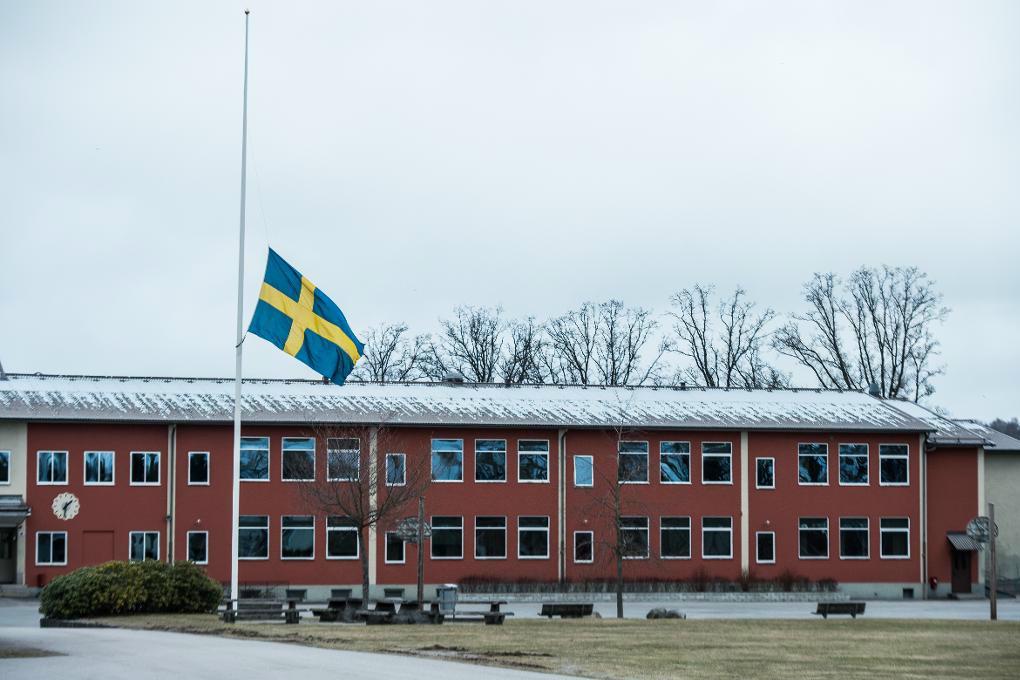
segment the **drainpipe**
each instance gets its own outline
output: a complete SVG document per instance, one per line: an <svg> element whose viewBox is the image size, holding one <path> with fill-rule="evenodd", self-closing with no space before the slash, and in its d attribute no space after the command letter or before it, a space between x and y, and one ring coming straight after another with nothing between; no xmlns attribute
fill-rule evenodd
<svg viewBox="0 0 1020 680"><path fill-rule="evenodd" d="M919 437L920 496L921 514L920 520L921 524L920 538L921 542L921 583L922 599L929 599L929 592L928 575L929 571L927 550L928 542L927 497L927 458L926 435L922 433Z"/></svg>
<svg viewBox="0 0 1020 680"><path fill-rule="evenodd" d="M558 582L563 583L566 577L566 538L564 534L566 525L566 457L565 444L567 429L560 429L558 433L558 491L557 495L558 511L557 531L558 537Z"/></svg>
<svg viewBox="0 0 1020 680"><path fill-rule="evenodd" d="M175 514L176 476L176 423L168 426L168 445L167 478L168 482L167 493L167 513L166 517L167 529L167 562L172 563L175 558L175 545L174 536Z"/></svg>

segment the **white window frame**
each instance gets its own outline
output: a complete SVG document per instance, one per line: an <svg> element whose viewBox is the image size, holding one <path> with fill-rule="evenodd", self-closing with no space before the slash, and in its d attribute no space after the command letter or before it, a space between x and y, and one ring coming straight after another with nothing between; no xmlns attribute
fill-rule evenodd
<svg viewBox="0 0 1020 680"><path fill-rule="evenodd" d="M659 542L660 552L660 559L667 560L689 560L693 558L693 530L691 516L667 515L669 516L660 516L659 520L660 532L660 538ZM688 523L687 529L689 552L689 556L666 556L663 549L665 543L664 538L665 531L681 532L685 530L677 527L671 527L667 528L663 526L663 519L686 519Z"/></svg>
<svg viewBox="0 0 1020 680"><path fill-rule="evenodd" d="M911 557L911 524L909 515L901 517L880 517L880 534L879 539L880 559L891 560L909 560ZM883 548L883 544L881 539L883 533L906 533L906 541L907 551L906 555L885 555ZM882 521L891 519L904 519L908 522L906 528L896 528L886 529L882 527Z"/></svg>
<svg viewBox="0 0 1020 680"><path fill-rule="evenodd" d="M68 486L70 473L69 468L69 452L65 450L37 450L37 465L36 486ZM41 481L41 462L43 453L51 454L63 454L65 463L64 467L65 477L63 481Z"/></svg>
<svg viewBox="0 0 1020 680"><path fill-rule="evenodd" d="M595 549L594 536L594 532L590 530L585 530L581 531L573 531L573 562L576 564L590 564L594 563L594 555ZM588 534L590 537L590 541L592 558L588 560L579 560L577 557L577 536L583 534Z"/></svg>
<svg viewBox="0 0 1020 680"><path fill-rule="evenodd" d="M517 557L521 560L546 560L550 559L552 553L551 544L551 518L548 516L528 515L520 516L517 516ZM522 535L525 531L539 533L544 532L546 540L546 555L538 556L533 555L527 556L521 554L521 541ZM523 528L521 525L521 519L543 519L547 522L544 530L540 527L529 527Z"/></svg>
<svg viewBox="0 0 1020 680"><path fill-rule="evenodd" d="M508 517L504 515L481 515L474 517L474 543L475 547L474 554L474 559L487 561L492 560L504 560L508 558ZM478 555L478 530L479 532L478 520L480 517L493 518L501 518L503 521L503 540L504 557L484 557ZM494 530L498 527L481 527L482 530Z"/></svg>
<svg viewBox="0 0 1020 680"><path fill-rule="evenodd" d="M551 452L550 440L546 439L525 439L517 439L517 482L531 484L550 484L551 474L550 470ZM539 451L521 451L520 447L522 442L535 442L533 443L545 442L546 448L544 453L546 460L546 479L521 479L521 457L524 455L539 455L543 453Z"/></svg>
<svg viewBox="0 0 1020 680"><path fill-rule="evenodd" d="M344 526L330 526L329 521L330 517L327 516L325 522L326 535L325 550L325 559L339 561L355 561L360 559L360 548L361 548L359 535L360 529L356 525ZM329 538L331 532L351 532L355 534L355 551L353 556L347 555L336 556L330 555ZM344 516L334 515L335 518L344 519ZM385 543L384 545L384 559L385 557Z"/></svg>
<svg viewBox="0 0 1020 680"><path fill-rule="evenodd" d="M131 451L129 454L129 484L132 486L144 486L157 487L161 485L162 477L162 451ZM155 454L157 463L157 481L153 482L136 482L133 478L133 460L136 455L141 455L145 456L151 454Z"/></svg>
<svg viewBox="0 0 1020 680"><path fill-rule="evenodd" d="M509 462L507 439L477 438L474 441L474 479L475 483L484 484L502 484L507 483ZM478 479L478 457L479 453L499 453L488 451L478 451L478 443L481 441L503 441L504 471L504 475L503 479Z"/></svg>
<svg viewBox="0 0 1020 680"><path fill-rule="evenodd" d="M254 531L256 530L265 532L266 540L266 549L265 556L242 556L238 553L238 559L248 561L265 561L269 560L271 551L271 517L268 515L242 515L246 517L265 517L265 527L240 527L240 518L239 516L238 533L243 530ZM238 552L240 552L240 541L238 538Z"/></svg>
<svg viewBox="0 0 1020 680"><path fill-rule="evenodd" d="M7 485L11 484L11 474L12 458L10 450L0 450L0 458L5 458L7 462L7 479L0 479L0 485Z"/></svg>
<svg viewBox="0 0 1020 680"><path fill-rule="evenodd" d="M361 464L362 460L361 437L328 437L325 444L326 466L326 472L327 482L361 482ZM333 476L330 471L331 456L342 453L347 454L356 453L356 472L354 476ZM334 447L330 445L331 440L338 442L342 440L353 440L357 441L357 449ZM384 482L385 480L386 471L384 467ZM405 481L406 479L406 467L405 469Z"/></svg>
<svg viewBox="0 0 1020 680"><path fill-rule="evenodd" d="M650 517L639 515L628 515L619 517L621 525L617 530L621 533L625 531L644 531L646 538L645 542L646 548L646 552L642 555L624 555L621 559L628 560L647 560L651 558L650 523ZM631 520L633 519L643 519L645 523L644 527L623 527L622 520Z"/></svg>
<svg viewBox="0 0 1020 680"><path fill-rule="evenodd" d="M190 558L190 541L192 535L204 535L205 547L205 555L206 559L203 561L194 561L195 564L200 565L207 565L209 562L209 531L188 531L186 535L186 541L185 545L186 553Z"/></svg>
<svg viewBox="0 0 1020 680"><path fill-rule="evenodd" d="M831 467L829 459L830 454L828 442L798 442L797 447L797 457L796 478L799 486L828 486L831 475ZM800 467L800 461L801 455L814 455L812 454L800 454L800 446L813 446L815 445L821 445L825 447L826 473L826 477L824 482L802 482L799 475Z"/></svg>
<svg viewBox="0 0 1020 680"><path fill-rule="evenodd" d="M116 479L116 452L108 450L88 450L83 452L83 486L114 486ZM90 454L110 454L111 460L111 481L107 482L98 481L94 482L88 481L88 466L87 462Z"/></svg>
<svg viewBox="0 0 1020 680"><path fill-rule="evenodd" d="M281 482L289 483L298 482L312 482L316 481L317 471L317 439L314 437L282 437L280 451L281 471L280 478ZM287 450L285 443L288 441L307 441L311 439L312 445L311 451L312 467L312 476L309 478L289 478L285 477L285 463L288 453L300 452L306 455L310 449L304 448ZM360 460L359 462L359 473L360 471Z"/></svg>
<svg viewBox="0 0 1020 680"><path fill-rule="evenodd" d="M384 564L406 564L406 551L407 541L401 539L396 531L388 531L384 533L383 550ZM389 557L388 547L389 537L394 536L401 544L401 560L391 560Z"/></svg>
<svg viewBox="0 0 1020 680"><path fill-rule="evenodd" d="M265 440L266 444L265 450L266 452L266 478L249 478L239 477L240 483L266 483L271 481L271 438L267 436L243 436L241 439L241 451L244 451L243 440L251 440L258 439Z"/></svg>
<svg viewBox="0 0 1020 680"><path fill-rule="evenodd" d="M870 447L867 443L859 442L845 442L837 444L837 478L839 486L862 487L870 486L870 473L871 469L870 462ZM843 454L843 446L865 446L865 452L864 457L866 461L866 481L862 482L843 482L842 477L842 457L855 458L859 457L859 454Z"/></svg>
<svg viewBox="0 0 1020 680"><path fill-rule="evenodd" d="M431 483L443 484L448 483L464 483L465 462L464 457L464 440L461 438L452 438L434 437L430 439L430 475ZM457 479L437 479L435 475L435 469L434 465L436 452L435 445L435 441L459 441L461 446L460 451L460 477ZM440 451L440 453L452 453L454 452Z"/></svg>
<svg viewBox="0 0 1020 680"><path fill-rule="evenodd" d="M732 442L720 441L705 441L701 443L701 483L704 485L732 485L734 477L733 458L733 447ZM725 481L709 481L705 479L705 460L707 457L720 458L726 457L729 461L729 480ZM730 448L729 453L705 453L705 446L708 444L727 444ZM731 546L731 555L732 553L732 544Z"/></svg>
<svg viewBox="0 0 1020 680"><path fill-rule="evenodd" d="M650 446L649 441L643 440L618 440L617 463L617 470L618 482L622 485L627 484L646 485L650 484ZM619 472L623 456L641 456L643 455L645 459L645 478L642 480L624 480L619 478ZM645 448L644 453L638 452L625 452L621 451L623 444L644 444Z"/></svg>
<svg viewBox="0 0 1020 680"><path fill-rule="evenodd" d="M755 468L754 472L755 480L755 488L763 490L774 490L776 487L776 460L774 456L755 457ZM768 486L759 485L758 480L758 469L759 461L771 461L772 473L772 485Z"/></svg>
<svg viewBox="0 0 1020 680"><path fill-rule="evenodd" d="M840 560L848 560L857 561L870 559L870 519L865 516L841 516L839 519L839 534L838 547ZM866 549L866 554L862 556L844 556L843 551L843 546L842 535L844 531L864 532L866 537L865 545ZM864 527L851 527L844 529L843 524L843 520L862 520L866 523Z"/></svg>
<svg viewBox="0 0 1020 680"><path fill-rule="evenodd" d="M407 469L406 464L406 454L399 452L385 454L384 461L384 478L385 486L394 487L406 486ZM389 465L388 461L392 458L400 458L402 461L400 468L402 475L401 481L397 482L391 482L389 478Z"/></svg>
<svg viewBox="0 0 1020 680"><path fill-rule="evenodd" d="M460 556L436 556L433 552L433 544L431 540L429 541L430 545L430 552L429 557L431 560L444 561L464 560L464 539L465 529L463 516L447 515L438 515L441 517L457 517L461 520L460 529L460 535L461 539L460 546ZM435 515L430 516L430 524L435 532ZM440 530L455 530L455 527L440 527Z"/></svg>
<svg viewBox="0 0 1020 680"><path fill-rule="evenodd" d="M137 530L133 531L129 531L128 562L142 562L146 561L144 554L148 535L156 535L155 543L156 547L156 557L151 561L159 561L161 550L161 537L159 531L149 530ZM131 552L133 544L133 536L137 534L143 534L143 555L141 559L137 560L133 559Z"/></svg>
<svg viewBox="0 0 1020 680"><path fill-rule="evenodd" d="M810 561L828 560L831 555L831 546L830 523L828 516L822 517L811 516L809 517L798 517L797 521L798 527L797 539L798 543L798 559ZM801 552L801 531L823 531L825 535L826 554L823 556L804 556ZM819 528L815 527L805 528L801 526L801 520L815 520L822 519L826 522L824 528Z"/></svg>
<svg viewBox="0 0 1020 680"><path fill-rule="evenodd" d="M36 566L66 566L68 563L68 531L35 531L34 562ZM52 561L53 554L52 545L52 537L55 535L62 535L64 540L64 560L60 562L56 562ZM50 536L50 560L45 562L40 562L38 558L39 556L39 537L44 534Z"/></svg>
<svg viewBox="0 0 1020 680"><path fill-rule="evenodd" d="M281 515L280 524L280 561L309 561L315 559L316 547L316 520L314 515ZM286 530L297 531L310 531L312 538L312 552L311 556L301 557L288 557L284 556L284 533ZM313 521L311 527L285 527L285 521L289 518L309 518Z"/></svg>
<svg viewBox="0 0 1020 680"><path fill-rule="evenodd" d="M575 454L572 459L573 471L573 485L577 488L594 488L594 456L587 454ZM579 484L577 478L577 461L579 458L588 460L591 473L591 483L585 484Z"/></svg>
<svg viewBox="0 0 1020 680"><path fill-rule="evenodd" d="M189 451L188 454L187 464L188 468L187 483L190 486L209 486L211 482L211 454L207 451ZM204 482L196 482L191 479L191 462L192 456L204 456L206 459L206 466L207 480Z"/></svg>
<svg viewBox="0 0 1020 680"><path fill-rule="evenodd" d="M691 441L686 441L665 440L660 442L659 450L660 448L659 483L665 485L691 485L693 482L692 477L691 454ZM687 460L688 481L664 481L662 478L662 460L664 456L686 456ZM663 444L687 444L687 453L679 453L663 452Z"/></svg>
<svg viewBox="0 0 1020 680"><path fill-rule="evenodd" d="M879 485L893 487L910 487L910 445L902 443L879 443ZM882 462L884 458L903 459L906 461L906 482L886 482L882 481ZM906 447L906 454L889 454L883 455L882 448L890 446Z"/></svg>
<svg viewBox="0 0 1020 680"><path fill-rule="evenodd" d="M776 535L775 531L757 531L755 534L755 560L756 564L775 564L777 548L776 543ZM759 550L759 536L764 535L772 535L772 560L764 560L760 559ZM763 487L767 489L771 487Z"/></svg>
<svg viewBox="0 0 1020 680"><path fill-rule="evenodd" d="M702 559L707 560L728 560L733 559L734 550L733 529L733 516L703 516L701 519L702 549ZM705 551L706 545L705 540L706 534L711 532L727 533L729 537L729 551L728 555L707 555ZM712 527L706 528L705 523L707 519L728 519L730 523L728 528L716 527Z"/></svg>

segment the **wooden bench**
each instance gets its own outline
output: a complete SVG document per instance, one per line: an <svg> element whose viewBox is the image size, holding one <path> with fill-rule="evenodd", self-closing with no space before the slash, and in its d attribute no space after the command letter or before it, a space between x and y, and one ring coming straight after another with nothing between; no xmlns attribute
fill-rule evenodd
<svg viewBox="0 0 1020 680"><path fill-rule="evenodd" d="M294 601L286 602L278 600L250 599L251 600L227 601L225 610L221 614L222 620L226 623L234 623L238 621L265 621L282 620L288 624L297 624L300 620L300 611L296 607Z"/></svg>
<svg viewBox="0 0 1020 680"><path fill-rule="evenodd" d="M322 622L354 622L357 618L357 612L361 609L363 602L363 598L348 597L332 598L328 600L326 608L314 608L310 611Z"/></svg>
<svg viewBox="0 0 1020 680"><path fill-rule="evenodd" d="M848 615L855 619L857 615L864 615L866 603L854 601L847 602L821 602L817 603L817 610L812 614L821 615L825 620L830 615Z"/></svg>
<svg viewBox="0 0 1020 680"><path fill-rule="evenodd" d="M579 618L593 616L594 603L543 603L541 608L540 615L551 619L554 615L563 618Z"/></svg>
<svg viewBox="0 0 1020 680"><path fill-rule="evenodd" d="M502 625L505 621L506 617L515 615L511 612L503 612L500 607L508 602L504 600L472 602L464 604L473 604L488 605L488 609L483 611L472 610L466 611L455 611L450 620L453 622L483 622L487 625Z"/></svg>

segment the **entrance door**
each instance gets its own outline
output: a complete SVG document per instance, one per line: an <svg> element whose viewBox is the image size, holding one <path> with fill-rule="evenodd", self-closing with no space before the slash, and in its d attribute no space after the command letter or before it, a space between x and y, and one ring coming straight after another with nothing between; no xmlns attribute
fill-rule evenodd
<svg viewBox="0 0 1020 680"><path fill-rule="evenodd" d="M972 551L964 551L952 550L952 593L971 593L971 567Z"/></svg>
<svg viewBox="0 0 1020 680"><path fill-rule="evenodd" d="M17 532L17 528L8 528L4 529L0 529L0 584L11 584L15 582L16 576Z"/></svg>
<svg viewBox="0 0 1020 680"><path fill-rule="evenodd" d="M87 531L83 532L82 549L82 565L93 565L105 563L114 559L114 531Z"/></svg>

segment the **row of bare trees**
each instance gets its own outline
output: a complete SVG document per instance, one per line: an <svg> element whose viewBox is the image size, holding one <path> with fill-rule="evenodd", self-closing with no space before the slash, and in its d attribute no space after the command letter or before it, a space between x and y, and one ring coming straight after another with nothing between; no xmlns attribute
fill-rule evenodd
<svg viewBox="0 0 1020 680"><path fill-rule="evenodd" d="M861 390L875 386L883 397L918 400L934 393L933 380L942 373L935 330L949 314L933 281L915 267L862 267L843 279L832 273L816 274L803 286L804 309L781 318L772 308L759 306L742 287L722 296L711 286L696 284L672 294L668 312L660 317L647 308L626 306L622 301L586 302L575 309L541 322L532 317L511 318L499 307L457 306L450 317L441 319L437 334L412 334L405 323L385 324L365 333L366 352L353 377L372 381L404 381L441 379L454 372L473 382L536 383L596 385L669 385L684 382L708 387L771 388L789 386L794 378L778 364L782 362L819 387Z"/></svg>

